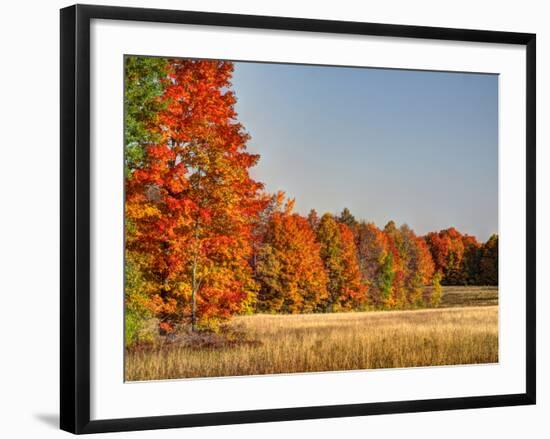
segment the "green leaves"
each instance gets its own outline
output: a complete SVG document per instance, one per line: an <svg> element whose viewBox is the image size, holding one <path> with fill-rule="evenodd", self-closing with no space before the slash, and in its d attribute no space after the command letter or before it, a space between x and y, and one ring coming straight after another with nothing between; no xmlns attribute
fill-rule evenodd
<svg viewBox="0 0 550 439"><path fill-rule="evenodd" d="M124 100L125 122L125 154L126 176L134 169L143 167L146 156L146 150L147 145L160 141L160 131L157 124L159 111L166 107L161 98L165 89L169 67L168 61L162 58L131 56L126 56L125 61L125 93Z"/></svg>

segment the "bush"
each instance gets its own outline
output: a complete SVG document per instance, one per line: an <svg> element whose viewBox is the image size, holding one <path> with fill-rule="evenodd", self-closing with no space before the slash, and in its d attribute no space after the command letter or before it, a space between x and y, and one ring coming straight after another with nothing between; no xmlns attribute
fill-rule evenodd
<svg viewBox="0 0 550 439"><path fill-rule="evenodd" d="M127 309L125 313L125 342L127 349L142 344L151 344L157 341L160 338L158 330L159 324L158 319L144 316L131 309Z"/></svg>
<svg viewBox="0 0 550 439"><path fill-rule="evenodd" d="M434 275L433 280L433 289L430 304L435 307L438 306L441 300L442 294L441 279L442 277L440 272L438 272Z"/></svg>
<svg viewBox="0 0 550 439"><path fill-rule="evenodd" d="M139 260L135 258L135 255L127 252L126 256L125 279L125 345L129 348L141 344L149 344L155 342L159 337L159 321L155 318L150 305L150 285L144 280L139 268Z"/></svg>

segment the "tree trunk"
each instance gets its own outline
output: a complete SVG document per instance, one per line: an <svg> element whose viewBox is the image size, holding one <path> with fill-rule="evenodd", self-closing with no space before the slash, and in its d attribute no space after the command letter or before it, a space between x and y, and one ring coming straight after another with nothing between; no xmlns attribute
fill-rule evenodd
<svg viewBox="0 0 550 439"><path fill-rule="evenodd" d="M193 257L192 276L192 313L191 317L192 328L192 332L196 332L196 298L198 291L197 269L198 265L199 242L199 218L197 218L195 226L195 248Z"/></svg>
<svg viewBox="0 0 550 439"><path fill-rule="evenodd" d="M196 324L197 320L196 315L196 297L198 292L199 284L197 277L198 257L199 257L200 245L199 239L200 235L200 211L196 213L197 215L195 222L195 228L194 233L195 245L193 258L192 275L192 332L196 332ZM198 175L197 190L200 191L200 187L202 175L202 169L199 167L197 171ZM200 202L199 204L199 210L200 210Z"/></svg>

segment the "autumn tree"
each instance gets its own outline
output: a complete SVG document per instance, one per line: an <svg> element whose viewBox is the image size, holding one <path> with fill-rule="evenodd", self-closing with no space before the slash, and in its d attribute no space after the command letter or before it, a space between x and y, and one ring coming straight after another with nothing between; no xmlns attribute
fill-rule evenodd
<svg viewBox="0 0 550 439"><path fill-rule="evenodd" d="M186 302L184 286L186 277L184 262L186 256L185 245L189 236L179 233L191 224L189 206L185 193L188 183L183 165L174 168L170 165L175 159L174 152L164 145L156 145L147 147L147 166L134 172L131 179L127 179L126 196L126 217L128 221L126 240L127 253L140 255L140 270L147 282L155 286L151 299L151 305L161 322L160 327L163 332L171 330L173 322L179 314L183 314L183 307Z"/></svg>
<svg viewBox="0 0 550 439"><path fill-rule="evenodd" d="M442 285L464 285L495 284L495 276L494 261L498 256L498 249L495 249L494 242L499 240L496 235L483 245L479 243L475 237L466 234L462 234L454 228L450 228L441 231L428 233L424 238L430 250L435 266L435 270L442 274L441 281ZM488 252L492 255L482 261L486 246L493 248Z"/></svg>
<svg viewBox="0 0 550 439"><path fill-rule="evenodd" d="M378 269L377 280L377 288L380 294L379 305L386 307L391 307L395 304L394 295L396 272L394 266L394 252L389 251L384 254L381 265Z"/></svg>
<svg viewBox="0 0 550 439"><path fill-rule="evenodd" d="M270 196L265 196L266 204L260 211L254 220L253 223L251 238L252 246L252 254L250 262L255 278L257 273L259 255L265 240L270 222L273 216L277 212L283 212L285 208L290 208L290 204L292 200L285 202L285 192L280 191Z"/></svg>
<svg viewBox="0 0 550 439"><path fill-rule="evenodd" d="M463 269L464 244L462 234L452 227L438 232L432 232L426 235L425 239L432 254L436 271L442 272L442 285L462 285L465 283Z"/></svg>
<svg viewBox="0 0 550 439"><path fill-rule="evenodd" d="M320 219L316 210L315 209L311 209L308 215L307 219L312 229L312 230L316 232L319 226L320 220Z"/></svg>
<svg viewBox="0 0 550 439"><path fill-rule="evenodd" d="M338 304L342 286L343 278L342 274L344 269L342 259L342 248L338 224L334 219L332 215L327 213L322 216L319 225L317 232L317 238L321 246L320 254L328 277L328 283L327 287L329 294L327 298L326 309L332 311L339 307Z"/></svg>
<svg viewBox="0 0 550 439"><path fill-rule="evenodd" d="M404 287L406 296L407 305L420 306L424 306L424 287L431 283L434 272L434 264L430 253L425 241L417 237L413 231L406 225L402 225L399 229L395 237L400 258L403 262Z"/></svg>
<svg viewBox="0 0 550 439"><path fill-rule="evenodd" d="M441 232L429 232L424 238L432 255L432 259L434 263L435 271L442 273L446 270L448 250L449 245L448 240L441 236Z"/></svg>
<svg viewBox="0 0 550 439"><path fill-rule="evenodd" d="M353 233L345 223L338 223L332 215L327 213L322 215L317 232L317 238L321 247L320 253L328 276L328 289L329 293L326 304L326 309L330 311L349 310L367 302L366 287L361 278Z"/></svg>
<svg viewBox="0 0 550 439"><path fill-rule="evenodd" d="M275 209L271 214L268 220L265 235L258 255L256 273L256 279L259 285L259 290L257 298L257 309L262 312L289 313L306 313L318 311L320 306L327 297L327 278L320 255L320 247L306 218L292 212L293 202L287 202L282 209Z"/></svg>
<svg viewBox="0 0 550 439"><path fill-rule="evenodd" d="M389 264L387 257L388 251L388 244L387 239L383 232L372 223L361 222L356 226L356 243L358 262L363 281L368 287L369 297L372 304L376 306L382 306L385 297L391 290L391 285L387 286L387 279L393 275L393 263Z"/></svg>
<svg viewBox="0 0 550 439"><path fill-rule="evenodd" d="M474 236L467 235L463 235L462 239L464 250L461 268L462 276L462 280L465 285L475 285L478 283L480 274L481 250L481 245Z"/></svg>
<svg viewBox="0 0 550 439"><path fill-rule="evenodd" d="M434 307L438 306L441 300L442 296L442 292L441 281L442 275L440 271L438 271L433 275L432 285L432 289L428 293L425 298L426 303Z"/></svg>
<svg viewBox="0 0 550 439"><path fill-rule="evenodd" d="M432 283L435 272L435 265L428 247L425 241L421 237L416 237L415 244L414 269L418 275L418 283L424 286L429 285Z"/></svg>
<svg viewBox="0 0 550 439"><path fill-rule="evenodd" d="M170 84L166 89L167 108L161 115L166 140L176 155L174 166L184 165L189 183L185 196L190 209L191 222L183 233L187 238L185 244L188 274L191 291L191 318L193 326L199 317L203 319L225 317L242 310L244 306L254 300L255 288L248 260L251 253L250 241L254 219L265 203L259 193L263 186L251 178L248 170L257 163L259 156L248 153L246 147L248 136L239 122L234 107L236 100L231 88L232 62L201 60L174 60Z"/></svg>
<svg viewBox="0 0 550 439"><path fill-rule="evenodd" d="M464 254L464 244L462 238L462 234L454 228L450 228L446 230L446 238L449 242L448 249L446 269L444 273L444 283L450 285L464 285L464 278L462 268L462 262Z"/></svg>
<svg viewBox="0 0 550 439"><path fill-rule="evenodd" d="M359 264L363 280L369 285L369 298L375 307L400 308L411 306L422 306L426 300L425 288L431 284L434 271L434 264L427 245L423 239L418 237L406 224L398 228L394 221L389 221L383 230L379 230L373 223L358 223L356 227L356 242Z"/></svg>
<svg viewBox="0 0 550 439"><path fill-rule="evenodd" d="M340 300L340 305L343 310L359 309L367 305L368 299L368 289L367 284L363 282L357 256L357 251L355 243L354 234L352 230L348 225L341 223L339 229L342 248L343 275L343 285Z"/></svg>
<svg viewBox="0 0 550 439"><path fill-rule="evenodd" d="M356 219L349 209L345 207L340 214L337 219L340 223L344 224L353 229L357 224L358 223Z"/></svg>
<svg viewBox="0 0 550 439"><path fill-rule="evenodd" d="M494 234L489 238L487 242L483 244L481 251L479 275L479 284L484 285L498 285L498 235Z"/></svg>
<svg viewBox="0 0 550 439"><path fill-rule="evenodd" d="M394 275L393 277L392 294L386 300L386 306L392 308L404 308L408 303L406 284L408 273L408 267L407 267L409 247L410 245L408 237L406 239L398 228L392 219L384 226L384 232L386 236L389 250L392 254L393 271Z"/></svg>
<svg viewBox="0 0 550 439"><path fill-rule="evenodd" d="M158 116L160 140L146 148L147 166L135 171L129 184L127 198L127 214L135 219L140 242L128 242L144 253L151 255L154 262L146 272L157 281L158 292L153 299L158 305L157 310L166 329L188 318L193 326L226 317L252 306L256 289L250 264L252 223L266 201L259 195L262 185L250 178L249 169L256 164L258 157L245 151L248 136L236 119L235 100L230 81L233 65L229 62L200 60L170 60L170 67L162 98L164 106Z"/></svg>
<svg viewBox="0 0 550 439"><path fill-rule="evenodd" d="M157 307L153 299L157 293L157 283L146 274L154 263L156 252L148 253L146 249L136 245L139 240L138 225L146 215L147 209L155 209L152 205L146 205L145 198L137 201L134 190L143 191L143 187L138 188L134 172L148 165L147 149L160 139L160 130L158 124L158 114L164 105L161 99L166 83L169 66L167 61L162 59L127 56L125 60L125 89L124 98L125 120L125 141L124 156L127 198L125 208L125 240L126 244L125 255L125 338L127 345L152 341L155 336L152 320L156 315ZM140 212L140 206L145 209Z"/></svg>

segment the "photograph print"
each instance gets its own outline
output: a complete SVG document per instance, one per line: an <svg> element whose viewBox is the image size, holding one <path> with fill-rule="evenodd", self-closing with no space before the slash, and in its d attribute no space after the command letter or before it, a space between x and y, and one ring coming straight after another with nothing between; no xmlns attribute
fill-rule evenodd
<svg viewBox="0 0 550 439"><path fill-rule="evenodd" d="M498 286L498 75L492 74L139 56L124 56L124 165L125 381L136 381L484 364L499 362Z"/></svg>

